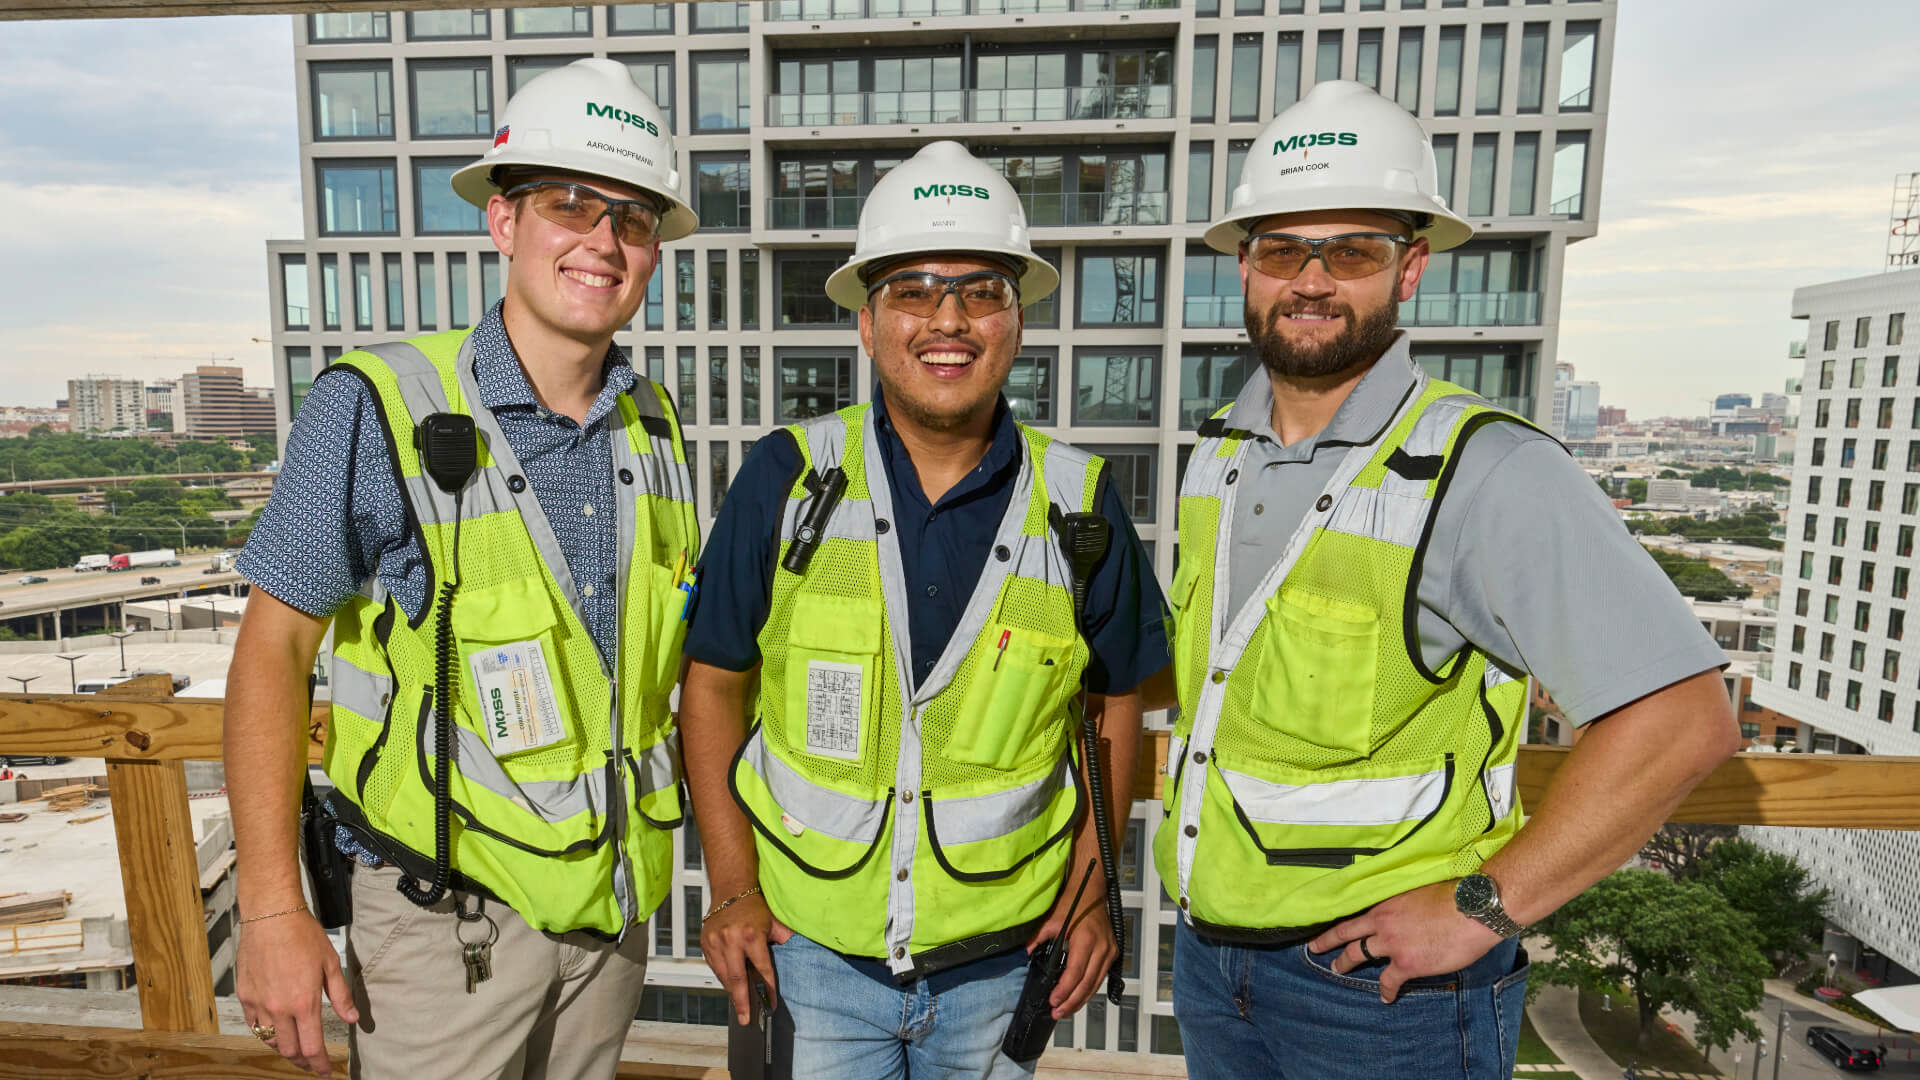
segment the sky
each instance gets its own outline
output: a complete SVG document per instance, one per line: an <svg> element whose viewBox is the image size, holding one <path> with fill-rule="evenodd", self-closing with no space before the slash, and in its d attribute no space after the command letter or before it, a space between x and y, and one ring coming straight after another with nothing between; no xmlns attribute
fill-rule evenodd
<svg viewBox="0 0 1920 1080"><path fill-rule="evenodd" d="M1601 400L1636 417L1701 414L1716 393L1777 391L1800 367L1785 354L1806 328L1788 316L1794 287L1879 271L1896 173L1920 171L1920 84L1912 51L1920 26L1920 5L1906 0L1848 0L1811 11L1804 0L1623 0L1619 14L1598 234L1568 250L1558 356L1601 385ZM299 237L301 221L290 18L271 17L0 23L0 206L5 206L7 251L0 271L0 404L50 404L76 373L168 378L212 358L237 358L257 385L270 381L268 312L266 240Z"/></svg>

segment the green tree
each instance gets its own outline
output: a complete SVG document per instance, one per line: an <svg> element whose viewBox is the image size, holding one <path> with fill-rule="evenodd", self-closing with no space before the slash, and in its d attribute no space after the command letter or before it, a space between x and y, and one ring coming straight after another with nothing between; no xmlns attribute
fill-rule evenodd
<svg viewBox="0 0 1920 1080"><path fill-rule="evenodd" d="M1670 468L1664 469L1659 473L1658 478L1663 479L1679 479L1684 477L1678 472Z"/></svg>
<svg viewBox="0 0 1920 1080"><path fill-rule="evenodd" d="M1699 879L1717 890L1737 910L1749 915L1757 933L1756 945L1777 968L1800 957L1820 943L1825 924L1825 910L1831 894L1827 888L1814 889L1807 870L1790 856L1766 850L1744 839L1731 838L1712 845L1700 861Z"/></svg>
<svg viewBox="0 0 1920 1080"><path fill-rule="evenodd" d="M1540 928L1551 944L1554 956L1535 965L1546 983L1606 990L1625 984L1637 1000L1639 1047L1647 1050L1663 1009L1681 1009L1694 1015L1696 1045L1725 1050L1737 1034L1755 1040L1761 1034L1748 1014L1760 1007L1769 965L1755 945L1752 918L1734 908L1718 891L1701 882L1676 882L1664 873L1621 869L1556 911Z"/></svg>
<svg viewBox="0 0 1920 1080"><path fill-rule="evenodd" d="M1716 843L1737 836L1737 828L1728 825L1667 823L1652 835L1641 851L1642 857L1659 863L1660 867L1677 881L1697 880L1708 852Z"/></svg>
<svg viewBox="0 0 1920 1080"><path fill-rule="evenodd" d="M1735 583L1705 560L1692 558L1673 552L1656 549L1648 549L1649 554L1673 582L1682 595L1701 600L1714 601L1738 598L1743 599L1753 594L1751 587Z"/></svg>

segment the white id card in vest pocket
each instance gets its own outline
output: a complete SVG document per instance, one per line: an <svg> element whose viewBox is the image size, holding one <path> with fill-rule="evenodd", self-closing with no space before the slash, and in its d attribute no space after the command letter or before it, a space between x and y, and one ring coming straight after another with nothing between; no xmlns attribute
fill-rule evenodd
<svg viewBox="0 0 1920 1080"><path fill-rule="evenodd" d="M469 655L468 660L479 697L477 703L490 749L498 757L546 747L564 740L567 734L559 709L542 643L530 640L491 646Z"/></svg>

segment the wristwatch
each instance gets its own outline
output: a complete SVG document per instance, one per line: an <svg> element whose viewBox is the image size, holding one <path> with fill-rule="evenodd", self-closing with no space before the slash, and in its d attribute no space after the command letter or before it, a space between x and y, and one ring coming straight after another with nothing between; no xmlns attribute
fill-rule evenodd
<svg viewBox="0 0 1920 1080"><path fill-rule="evenodd" d="M1498 885L1490 876L1482 873L1474 873L1462 878L1456 885L1454 897L1457 910L1462 914L1484 925L1503 938L1511 938L1521 933L1524 928L1509 916L1502 905Z"/></svg>

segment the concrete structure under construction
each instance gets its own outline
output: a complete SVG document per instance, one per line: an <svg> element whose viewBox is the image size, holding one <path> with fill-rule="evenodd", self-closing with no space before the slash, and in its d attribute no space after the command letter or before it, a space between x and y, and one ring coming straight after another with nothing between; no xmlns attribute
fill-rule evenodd
<svg viewBox="0 0 1920 1080"><path fill-rule="evenodd" d="M1906 641L1906 616L1914 606L1915 532L1920 529L1920 339L1906 341L1906 322L1920 317L1920 272L1904 270L1800 288L1793 296L1792 315L1809 321L1795 469L1787 517L1778 649L1768 678L1755 684L1754 700L1802 723L1805 747L1881 754L1920 755L1920 650ZM1833 923L1909 971L1920 971L1920 833L1862 831L1757 829L1759 841L1794 855L1835 893L1828 912Z"/></svg>

